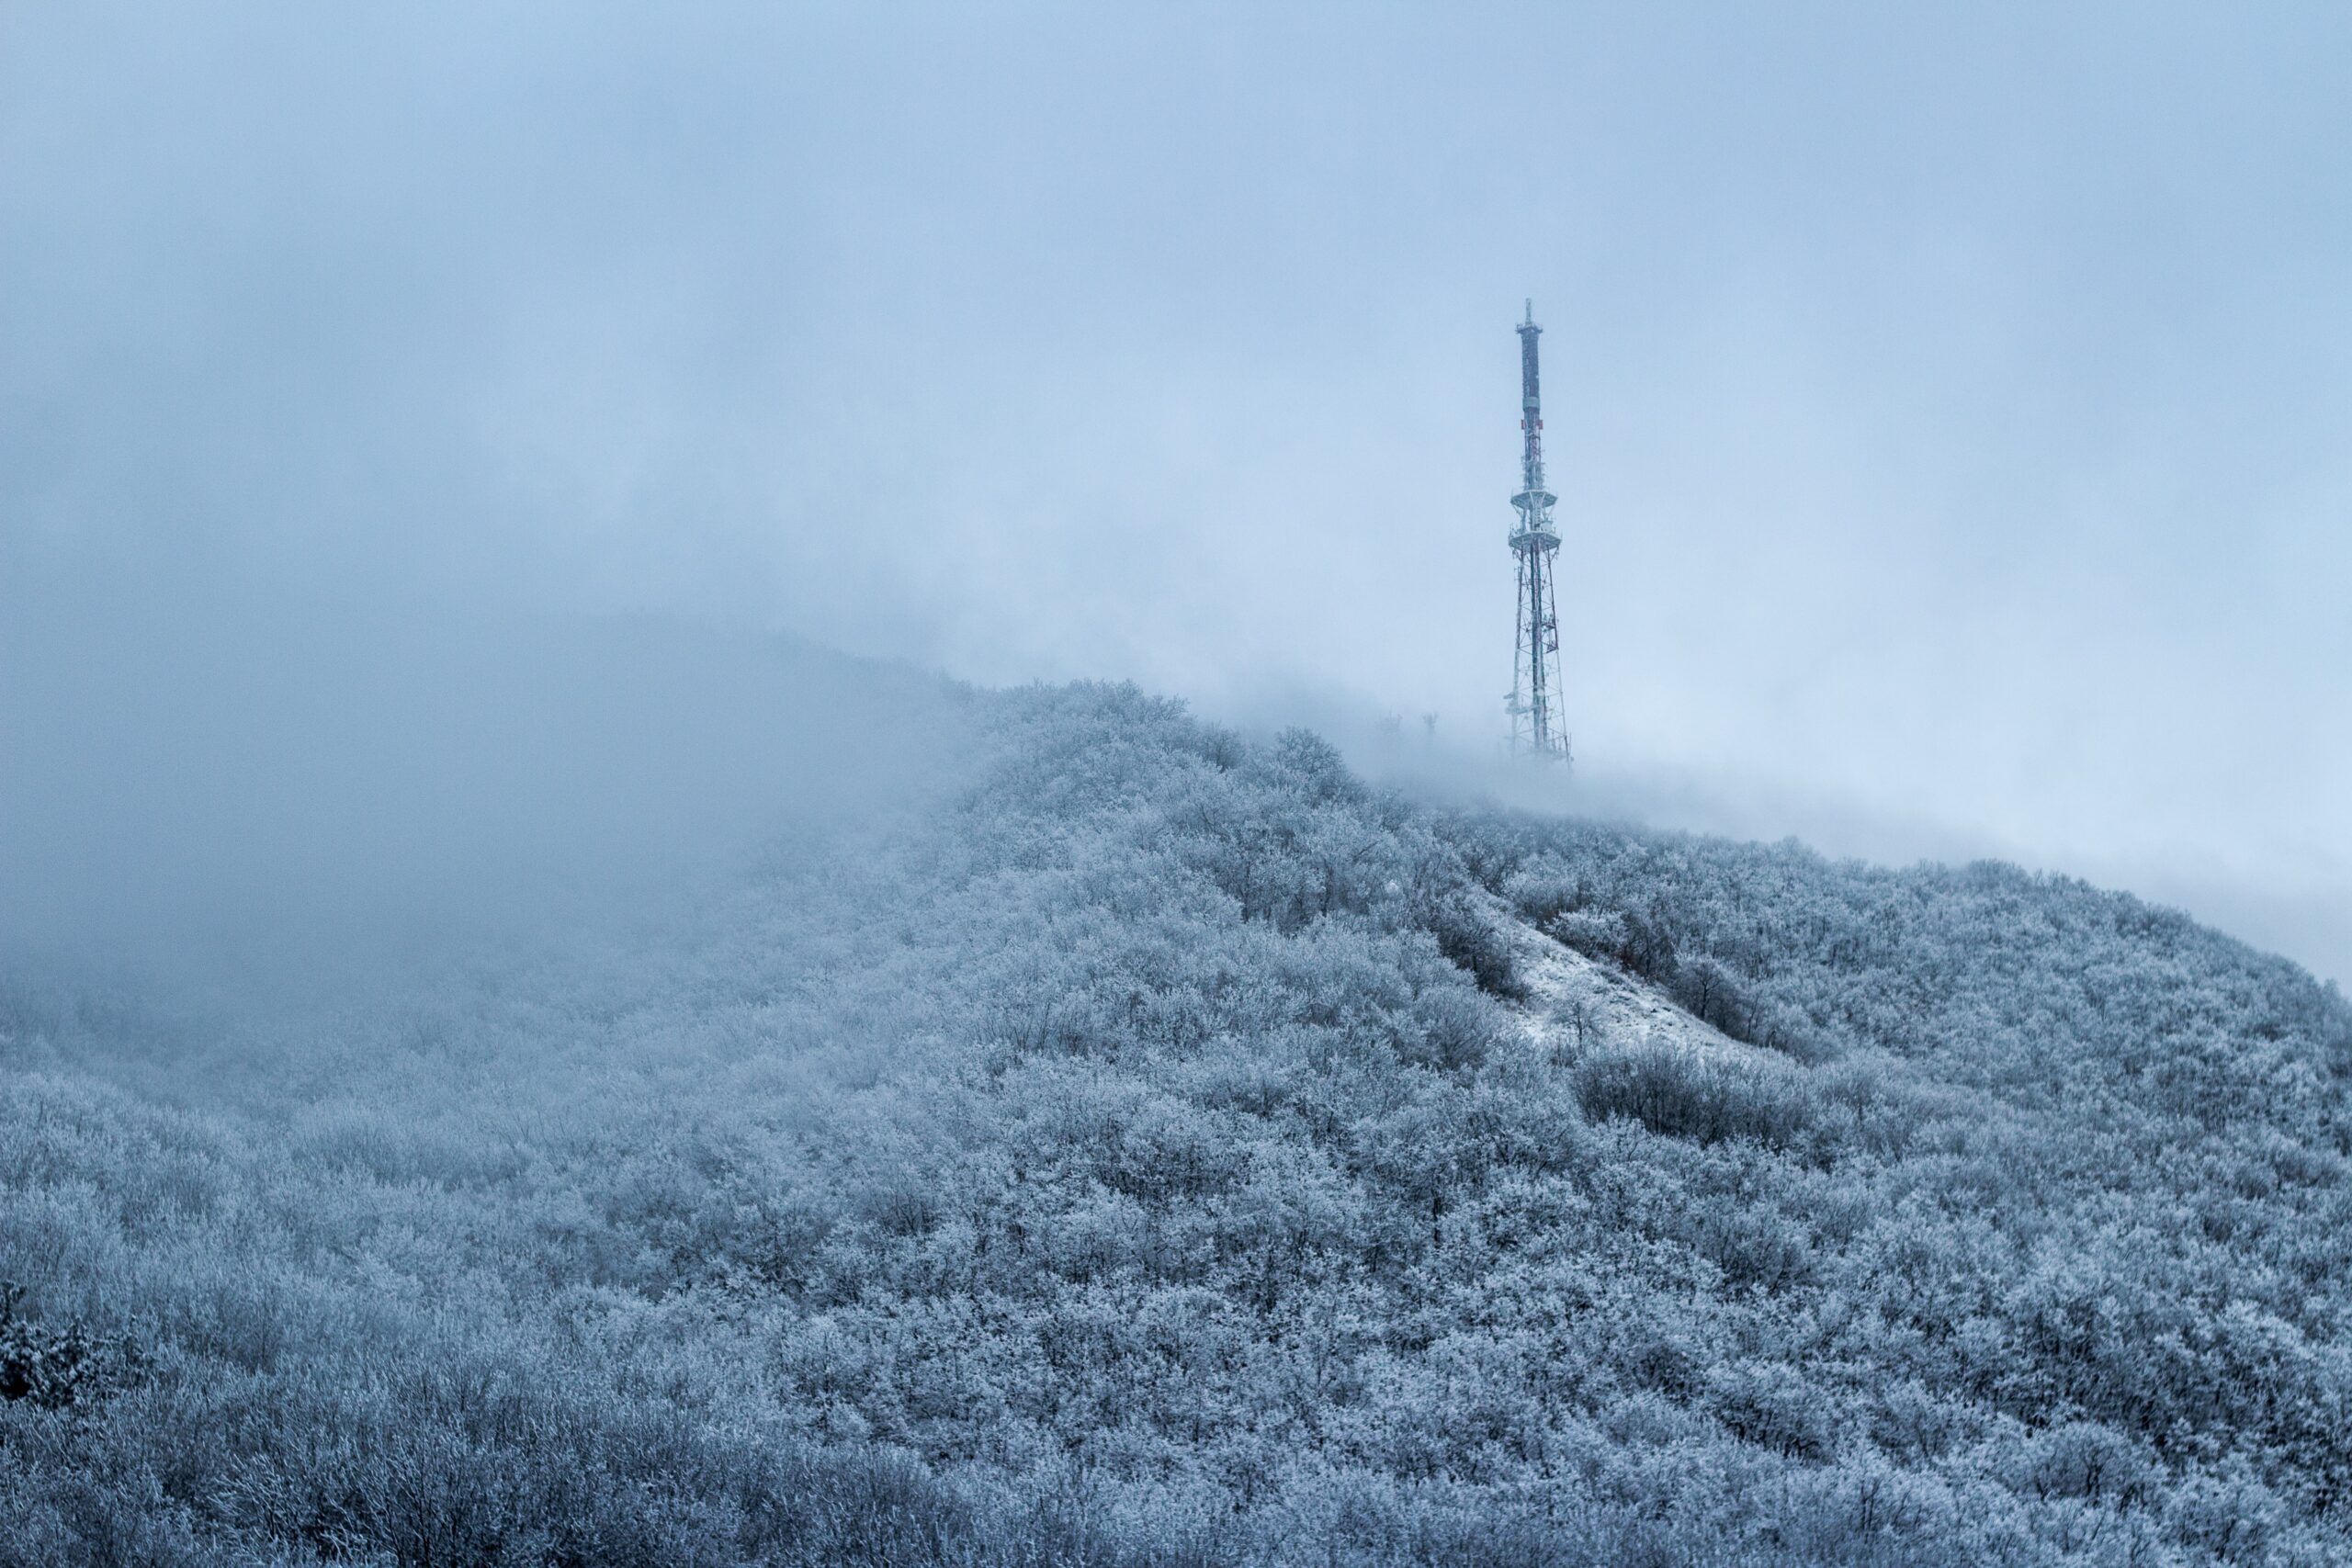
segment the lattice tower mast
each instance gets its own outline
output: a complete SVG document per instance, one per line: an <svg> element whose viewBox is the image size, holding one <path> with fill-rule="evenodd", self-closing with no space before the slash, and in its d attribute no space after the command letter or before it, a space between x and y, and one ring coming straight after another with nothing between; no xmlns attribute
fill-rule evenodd
<svg viewBox="0 0 2352 1568"><path fill-rule="evenodd" d="M1571 753L1560 713L1559 640L1554 580L1559 537L1550 515L1556 498L1545 489L1542 453L1537 339L1542 329L1533 322L1530 299L1525 321L1516 328L1521 342L1523 457L1521 491L1511 498L1519 517L1508 539L1517 562L1518 589L1513 685L1506 705L1511 724L1511 751L1566 763Z"/></svg>

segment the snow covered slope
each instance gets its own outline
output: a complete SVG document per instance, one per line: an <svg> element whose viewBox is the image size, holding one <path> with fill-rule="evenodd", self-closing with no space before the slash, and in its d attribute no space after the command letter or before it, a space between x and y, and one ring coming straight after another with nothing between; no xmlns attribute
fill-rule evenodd
<svg viewBox="0 0 2352 1568"><path fill-rule="evenodd" d="M1634 978L1617 966L1591 958L1544 934L1498 898L1488 897L1482 904L1512 956L1516 976L1528 996L1509 1005L1532 1044L1573 1059L1596 1047L1669 1046L1709 1059L1766 1060L1771 1054L1733 1038L1696 1017L1653 987Z"/></svg>
<svg viewBox="0 0 2352 1568"><path fill-rule="evenodd" d="M487 948L290 1021L0 974L0 1276L24 1285L0 1325L0 1562L831 1564L1560 1564L2335 1568L2352 1545L2352 1011L2295 967L2127 897L2001 866L1870 868L1804 853L1379 795L1311 734L1255 745L1123 686L972 694L972 741L933 798L805 825L715 892L511 955ZM74 1346L70 1376L8 1371Z"/></svg>

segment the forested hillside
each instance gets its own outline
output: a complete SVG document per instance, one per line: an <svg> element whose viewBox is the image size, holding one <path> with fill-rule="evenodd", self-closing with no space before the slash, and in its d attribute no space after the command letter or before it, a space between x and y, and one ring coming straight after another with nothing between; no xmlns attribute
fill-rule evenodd
<svg viewBox="0 0 2352 1568"><path fill-rule="evenodd" d="M791 832L695 902L567 941L478 953L319 1004L244 1010L18 966L0 1006L0 1560L24 1562L2322 1563L2352 1555L2352 1009L2297 968L2130 897L1996 865L1892 871L1748 845L1417 800L1371 790L1308 733L1253 744L1125 687L968 694L969 743L941 799Z"/></svg>

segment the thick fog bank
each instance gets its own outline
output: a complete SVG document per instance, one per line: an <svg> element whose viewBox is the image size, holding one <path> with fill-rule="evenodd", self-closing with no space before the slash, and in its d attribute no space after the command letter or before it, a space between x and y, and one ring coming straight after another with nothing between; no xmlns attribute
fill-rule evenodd
<svg viewBox="0 0 2352 1568"><path fill-rule="evenodd" d="M946 682L836 655L794 640L664 620L499 614L442 603L175 592L167 585L94 591L87 580L19 601L0 626L0 958L87 962L316 964L326 954L511 936L655 899L743 860L760 843L901 806L951 773L960 702Z"/></svg>

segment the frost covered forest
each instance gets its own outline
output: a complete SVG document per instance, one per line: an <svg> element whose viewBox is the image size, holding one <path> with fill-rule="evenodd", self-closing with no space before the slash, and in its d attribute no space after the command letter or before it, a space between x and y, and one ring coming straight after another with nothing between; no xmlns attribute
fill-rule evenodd
<svg viewBox="0 0 2352 1568"><path fill-rule="evenodd" d="M29 1563L803 1563L2312 1564L2352 1558L2352 1009L2299 968L2128 897L1994 864L1898 870L1374 789L1311 733L1250 741L1126 686L951 693L960 762L922 798L780 834L721 877L570 941L509 944L272 1006L17 964L0 999L0 1561Z"/></svg>

